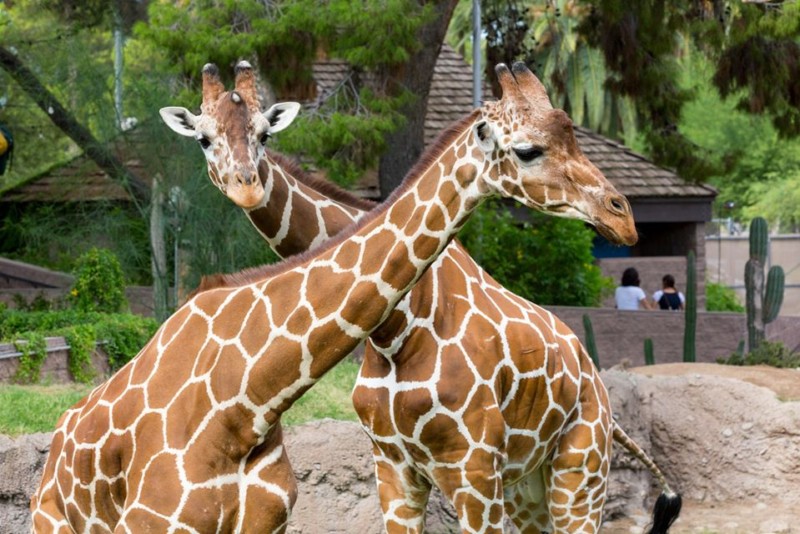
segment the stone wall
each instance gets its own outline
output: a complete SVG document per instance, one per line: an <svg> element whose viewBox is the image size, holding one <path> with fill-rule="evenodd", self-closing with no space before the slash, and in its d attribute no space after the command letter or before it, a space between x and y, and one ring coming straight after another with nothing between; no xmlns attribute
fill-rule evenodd
<svg viewBox="0 0 800 534"><path fill-rule="evenodd" d="M587 313L591 318L597 344L601 368L608 368L628 359L633 366L644 365L643 339L649 338L653 340L656 363L680 362L683 357L683 337L685 320L683 312L653 310L625 311L603 308L589 308L558 306L546 307L563 321L585 342L585 332L582 316ZM746 325L746 314L708 312L699 312L697 322L696 345L697 362L714 362L721 357L727 357L735 351L740 340L745 339ZM800 350L800 316L782 316L767 326L766 332L768 340L784 342L789 348Z"/></svg>
<svg viewBox="0 0 800 534"><path fill-rule="evenodd" d="M40 376L42 380L56 382L71 382L73 378L68 368L69 346L64 337L47 337L46 341L48 354L42 365ZM7 382L13 378L19 365L20 354L15 346L9 343L0 343L0 382ZM107 355L98 346L92 354L93 367L100 376L108 376L110 372Z"/></svg>

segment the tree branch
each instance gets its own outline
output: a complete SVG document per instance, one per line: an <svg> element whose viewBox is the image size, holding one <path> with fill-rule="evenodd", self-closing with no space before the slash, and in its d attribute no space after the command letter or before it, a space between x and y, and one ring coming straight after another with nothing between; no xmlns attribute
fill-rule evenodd
<svg viewBox="0 0 800 534"><path fill-rule="evenodd" d="M17 56L5 47L0 45L0 65L26 92L49 117L51 121L77 144L85 153L94 162L113 179L119 182L133 193L136 199L144 203L148 202L150 197L148 185L138 176L132 172L112 153L92 135L90 131L75 119L73 115L62 106L55 97L38 79L34 73L23 64Z"/></svg>

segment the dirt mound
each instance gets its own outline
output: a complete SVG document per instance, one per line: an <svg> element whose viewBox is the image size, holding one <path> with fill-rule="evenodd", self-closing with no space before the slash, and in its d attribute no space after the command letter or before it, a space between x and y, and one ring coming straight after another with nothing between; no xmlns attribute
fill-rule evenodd
<svg viewBox="0 0 800 534"><path fill-rule="evenodd" d="M610 391L612 403L622 425L649 425L650 453L665 473L670 483L688 500L684 512L672 532L779 533L800 532L797 519L800 508L800 402L788 399L800 399L800 371L758 367L735 367L711 364L667 364L630 370L634 372L604 371L603 379ZM641 404L637 419L630 420L631 409L621 404L620 388L630 389L632 384ZM622 523L610 523L603 532L630 532L631 525L644 525L647 517L633 512Z"/></svg>
<svg viewBox="0 0 800 534"><path fill-rule="evenodd" d="M628 371L649 376L680 376L696 374L730 378L748 382L755 385L768 388L775 392L779 399L787 401L794 400L800 400L800 369L781 369L762 365L756 366L736 366L707 363L674 363L632 368Z"/></svg>

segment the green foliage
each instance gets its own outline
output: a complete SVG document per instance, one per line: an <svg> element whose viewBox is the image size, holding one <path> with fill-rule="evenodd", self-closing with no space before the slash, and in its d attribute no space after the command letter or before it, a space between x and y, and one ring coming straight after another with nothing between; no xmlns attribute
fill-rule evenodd
<svg viewBox="0 0 800 534"><path fill-rule="evenodd" d="M591 249L594 232L578 221L561 219L538 214L531 214L531 222L519 223L499 202L487 202L479 208L461 232L460 238L473 257L484 269L509 290L541 305L597 306L605 290L609 290L613 285L611 281L603 276L591 253Z"/></svg>
<svg viewBox="0 0 800 534"><path fill-rule="evenodd" d="M355 86L345 84L323 102L312 113L298 117L290 128L281 133L277 139L278 149L286 153L305 153L315 167L327 169L328 178L345 187L350 186L363 175L364 169L374 168L380 155L386 148L385 136L400 127L406 120L398 110L410 99L406 93L396 98L377 98L371 90L363 88L356 94Z"/></svg>
<svg viewBox="0 0 800 534"><path fill-rule="evenodd" d="M118 260L110 250L93 248L77 259L73 273L76 279L70 291L70 301L74 308L80 311L93 311L113 313L118 312L127 307L128 303L125 294L125 282L121 267Z"/></svg>
<svg viewBox="0 0 800 534"><path fill-rule="evenodd" d="M47 349L45 336L37 332L31 332L26 335L24 339L9 339L14 345L17 350L23 354L20 357L19 364L15 372L14 381L27 384L39 382L41 367L47 356Z"/></svg>
<svg viewBox="0 0 800 534"><path fill-rule="evenodd" d="M27 339L28 344L18 343L18 351L25 353L37 352L30 357L30 363L21 364L18 373L21 381L32 383L39 380L39 370L44 357L39 358L39 348L44 347L44 337L64 336L71 347L69 366L75 380L90 381L96 372L91 366L91 354L96 342L100 342L108 357L112 370L116 370L136 355L156 332L158 324L152 319L130 314L113 314L70 310L43 312L26 312L5 309L0 311L0 340L11 342Z"/></svg>
<svg viewBox="0 0 800 534"><path fill-rule="evenodd" d="M684 337L683 356L683 362L696 362L696 334L697 312L697 292L696 263L694 251L689 251L687 255L686 297L684 318L685 320Z"/></svg>
<svg viewBox="0 0 800 534"><path fill-rule="evenodd" d="M655 363L654 351L653 342L651 338L645 338L644 343L644 359L646 365L654 365Z"/></svg>
<svg viewBox="0 0 800 534"><path fill-rule="evenodd" d="M722 358L718 359L718 363L741 366L750 365L767 365L779 368L800 368L800 353L791 351L781 342L776 342L762 341L756 349L751 351L745 355L738 351L729 356L727 359Z"/></svg>
<svg viewBox="0 0 800 534"><path fill-rule="evenodd" d="M587 314L583 314L582 318L585 332L586 345L586 349L596 368L600 369L599 357L593 327L590 316Z"/></svg>
<svg viewBox="0 0 800 534"><path fill-rule="evenodd" d="M70 273L75 267L76 258L98 244L112 251L120 260L126 278L140 284L150 284L150 263L147 226L134 210L126 209L103 202L90 203L46 204L35 206L16 205L12 207L0 223L0 252L3 256Z"/></svg>
<svg viewBox="0 0 800 534"><path fill-rule="evenodd" d="M51 432L55 429L57 421L64 411L76 403L90 392L90 388L82 384L43 385L30 386L8 385L0 385L0 404L3 408L0 412L0 434L8 435L13 437L25 434L40 432Z"/></svg>
<svg viewBox="0 0 800 534"><path fill-rule="evenodd" d="M740 302L736 292L732 289L722 284L714 282L707 282L705 287L706 293L706 307L707 311L726 312L734 312L741 313L745 311L744 307Z"/></svg>
<svg viewBox="0 0 800 534"><path fill-rule="evenodd" d="M97 374L93 367L91 355L95 348L96 342L96 335L95 328L91 325L76 325L59 331L69 345L68 368L74 380L81 383L91 383Z"/></svg>

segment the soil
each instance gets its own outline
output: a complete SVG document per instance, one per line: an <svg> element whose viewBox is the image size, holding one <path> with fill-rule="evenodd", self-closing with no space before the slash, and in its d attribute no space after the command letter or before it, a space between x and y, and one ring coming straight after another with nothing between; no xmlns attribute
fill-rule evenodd
<svg viewBox="0 0 800 534"><path fill-rule="evenodd" d="M800 534L800 506L795 495L782 498L773 496L757 499L731 499L713 502L685 499L681 516L670 530L671 534ZM780 401L791 403L800 400L800 369L781 369L764 366L746 366L742 367L701 363L676 363L625 369L630 372L651 377L664 376L681 377L722 377L746 382L772 390ZM643 532L650 519L647 515L638 515L605 523L601 532L609 534L626 534ZM788 429L790 434L800 435L800 420L795 420L794 428ZM715 429L709 428L709 433L713 433Z"/></svg>
<svg viewBox="0 0 800 534"><path fill-rule="evenodd" d="M800 369L782 369L763 365L753 366L736 366L707 363L673 363L640 367L628 368L628 371L650 376L709 375L735 379L747 382L773 390L781 401L793 401L800 400Z"/></svg>

